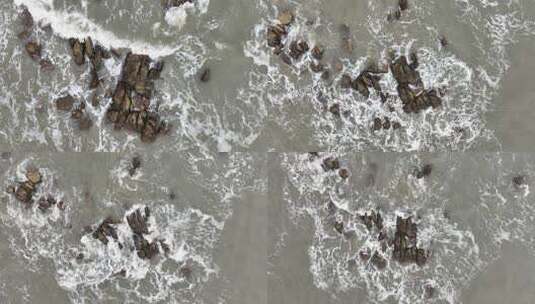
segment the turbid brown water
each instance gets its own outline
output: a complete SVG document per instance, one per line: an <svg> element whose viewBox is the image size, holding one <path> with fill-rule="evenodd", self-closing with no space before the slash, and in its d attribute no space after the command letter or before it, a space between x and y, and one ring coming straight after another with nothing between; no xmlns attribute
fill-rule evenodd
<svg viewBox="0 0 535 304"><path fill-rule="evenodd" d="M0 2L0 155L0 228L0 303L202 303L211 304L364 303L532 303L535 291L532 276L535 259L535 209L532 188L535 177L534 94L532 75L535 65L535 2L528 0L506 1L480 0L408 0L408 8L398 12L398 0L224 1L166 1L8 0ZM107 55L100 64L87 44L88 38ZM364 72L374 63L392 67L384 73ZM75 39L84 42L83 59L73 54ZM272 26L277 26L279 36L269 42ZM158 63L164 64L159 78L153 74ZM72 95L74 104L64 100L58 105L58 98ZM352 89L342 86L349 77ZM126 117L109 117L115 111ZM95 71L100 81L94 89ZM299 50L306 41L310 50Z"/></svg>

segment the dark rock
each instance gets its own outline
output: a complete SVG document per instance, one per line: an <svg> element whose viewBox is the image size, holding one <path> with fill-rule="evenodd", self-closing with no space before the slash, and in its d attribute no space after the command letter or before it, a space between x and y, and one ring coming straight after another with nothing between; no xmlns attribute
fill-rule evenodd
<svg viewBox="0 0 535 304"><path fill-rule="evenodd" d="M346 89L351 87L352 85L352 80L350 76L346 74L343 74L340 81L340 87Z"/></svg>
<svg viewBox="0 0 535 304"><path fill-rule="evenodd" d="M120 223L121 222L110 217L105 218L103 221L92 234L92 235L94 239L98 239L100 241L105 245L107 245L109 241L108 237L110 237L117 241L118 237L116 229L114 226L115 225Z"/></svg>
<svg viewBox="0 0 535 304"><path fill-rule="evenodd" d="M338 103L336 103L331 106L330 105L329 112L336 116L340 116L340 107Z"/></svg>
<svg viewBox="0 0 535 304"><path fill-rule="evenodd" d="M400 128L401 128L401 124L398 122L394 122L392 126L394 130L396 130Z"/></svg>
<svg viewBox="0 0 535 304"><path fill-rule="evenodd" d="M339 170L339 176L344 179L347 179L349 176L350 175L348 170L344 168L343 168Z"/></svg>
<svg viewBox="0 0 535 304"><path fill-rule="evenodd" d="M337 170L340 168L340 164L337 158L333 157L329 157L325 159L324 158L322 166L325 171L332 171Z"/></svg>
<svg viewBox="0 0 535 304"><path fill-rule="evenodd" d="M334 227L337 232L341 234L344 232L344 226L343 222L335 222Z"/></svg>
<svg viewBox="0 0 535 304"><path fill-rule="evenodd" d="M42 57L41 56L42 48L40 44L34 41L31 41L26 43L25 48L30 57L35 60L36 60Z"/></svg>
<svg viewBox="0 0 535 304"><path fill-rule="evenodd" d="M69 40L69 44L71 49L71 53L73 57L74 61L77 65L82 65L85 63L84 50L84 43L83 43L79 40L74 38L70 38Z"/></svg>
<svg viewBox="0 0 535 304"><path fill-rule="evenodd" d="M319 63L311 62L310 65L310 69L315 73L319 73L323 71L324 67L321 63Z"/></svg>
<svg viewBox="0 0 535 304"><path fill-rule="evenodd" d="M382 128L387 130L390 129L391 125L390 120L388 117L385 117L384 120Z"/></svg>
<svg viewBox="0 0 535 304"><path fill-rule="evenodd" d="M432 171L432 166L431 164L427 164L423 166L422 169L417 172L417 178L420 179L426 177L430 175Z"/></svg>
<svg viewBox="0 0 535 304"><path fill-rule="evenodd" d="M514 186L518 187L522 186L526 184L526 177L523 175L516 175L518 176L514 176L512 179Z"/></svg>
<svg viewBox="0 0 535 304"><path fill-rule="evenodd" d="M41 59L39 62L41 70L46 71L53 71L55 68L53 64L50 60L45 58L46 59Z"/></svg>
<svg viewBox="0 0 535 304"><path fill-rule="evenodd" d="M81 130L87 130L91 128L93 124L93 122L91 118L86 114L83 114L78 120L78 128Z"/></svg>
<svg viewBox="0 0 535 304"><path fill-rule="evenodd" d="M94 89L98 87L100 82L100 80L97 72L95 68L91 68L90 77L90 83L89 87L90 89Z"/></svg>
<svg viewBox="0 0 535 304"><path fill-rule="evenodd" d="M199 78L201 82L208 82L210 79L210 70L209 68L205 68L201 71L200 76L200 78Z"/></svg>
<svg viewBox="0 0 535 304"><path fill-rule="evenodd" d="M373 131L377 131L381 129L382 127L382 122L380 118L374 118L372 129Z"/></svg>
<svg viewBox="0 0 535 304"><path fill-rule="evenodd" d="M387 263L386 259L381 256L378 252L375 252L371 258L370 262L373 265L379 270L381 270L385 268L387 264Z"/></svg>
<svg viewBox="0 0 535 304"><path fill-rule="evenodd" d="M84 45L85 55L87 55L90 59L94 57L95 55L95 53L93 43L91 37L87 37L84 41Z"/></svg>
<svg viewBox="0 0 535 304"><path fill-rule="evenodd" d="M379 212L371 211L370 213L366 213L362 215L359 216L364 225L370 230L375 226L378 230L382 230L383 228L383 220L381 215Z"/></svg>
<svg viewBox="0 0 535 304"><path fill-rule="evenodd" d="M33 27L34 23L33 17L27 8L28 7L23 6L22 5L21 10L18 15L21 25L26 29L30 29Z"/></svg>
<svg viewBox="0 0 535 304"><path fill-rule="evenodd" d="M140 168L141 164L141 158L138 156L134 156L136 157L133 157L129 170L129 175L132 176L136 173L137 169Z"/></svg>
<svg viewBox="0 0 535 304"><path fill-rule="evenodd" d="M317 60L321 60L323 57L323 53L324 53L323 49L319 46L316 45L311 51L311 54L313 58Z"/></svg>
<svg viewBox="0 0 535 304"><path fill-rule="evenodd" d="M440 45L443 47L447 47L449 44L448 40L447 39L444 35L440 35L439 38Z"/></svg>
<svg viewBox="0 0 535 304"><path fill-rule="evenodd" d="M38 201L38 208L43 212L50 208L52 206L56 204L56 200L51 196L46 196L48 197L41 197Z"/></svg>
<svg viewBox="0 0 535 304"><path fill-rule="evenodd" d="M301 56L309 50L308 42L304 41L300 40L301 41L295 41L291 42L289 48L290 50L289 54L294 60L298 60Z"/></svg>
<svg viewBox="0 0 535 304"><path fill-rule="evenodd" d="M270 26L267 28L267 32L266 34L267 38L268 46L273 47L283 46L282 45L282 41L287 34L286 28L284 26L280 25L273 25L275 26Z"/></svg>
<svg viewBox="0 0 535 304"><path fill-rule="evenodd" d="M157 241L152 241L154 242L150 243L145 239L143 235L139 234L134 234L133 236L135 248L137 252L139 258L146 259L151 259L159 253L159 249Z"/></svg>
<svg viewBox="0 0 535 304"><path fill-rule="evenodd" d="M399 6L400 10L407 10L408 8L408 0L399 0Z"/></svg>
<svg viewBox="0 0 535 304"><path fill-rule="evenodd" d="M425 250L417 247L417 236L418 230L416 224L412 222L412 216L405 219L398 216L396 222L396 229L393 242L394 247L393 252L393 259L401 263L415 263L419 266L423 266L427 262L428 254Z"/></svg>
<svg viewBox="0 0 535 304"><path fill-rule="evenodd" d="M147 223L148 218L150 215L149 209L147 208L145 209L145 213L143 216L140 209L137 209L133 212L127 216L127 221L130 227L135 234L147 234L149 233Z"/></svg>
<svg viewBox="0 0 535 304"><path fill-rule="evenodd" d="M163 70L164 66L164 62L160 61L159 61L154 64L154 65L149 71L148 78L154 80L159 79Z"/></svg>

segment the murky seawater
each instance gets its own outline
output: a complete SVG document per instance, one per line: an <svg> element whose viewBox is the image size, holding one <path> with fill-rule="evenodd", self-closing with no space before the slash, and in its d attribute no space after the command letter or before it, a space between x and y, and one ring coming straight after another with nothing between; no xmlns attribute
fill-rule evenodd
<svg viewBox="0 0 535 304"><path fill-rule="evenodd" d="M535 67L535 2L528 0L412 0L396 19L397 0L288 1L284 0L231 1L195 0L167 9L158 1L124 0L0 0L0 170L0 303L419 303L532 303L535 293L531 274L535 265L535 209L532 189L535 176L534 92L531 74ZM148 108L170 127L149 144L138 133L112 125L107 116L129 52L146 55L165 66L155 81ZM341 86L344 74L354 79L372 64L384 67L400 56L417 57L422 88L439 91L441 106L407 114L398 93L398 83L391 72L378 74L377 86L367 96ZM417 227L416 247L426 250L426 263L398 263L394 247L397 217L412 218ZM282 54L291 54L291 41L306 41L310 49L318 47L324 52L318 58L311 50L290 60L268 45L267 31L286 10L293 14L282 40ZM111 53L97 70L98 86L90 88L94 73L89 59L82 65L75 64L68 39L88 39ZM158 247L159 253L151 259L140 258L127 216L146 207L150 210L144 239ZM26 180L26 171L37 167L43 180L35 187L32 204L21 203L8 189ZM73 113L58 108L56 100L68 94L90 123L86 129ZM115 220L107 245L92 235L108 216ZM382 215L382 228L367 227L362 217L373 211ZM37 42L42 47L40 58L30 58L26 43ZM25 7L33 19L33 26L25 28L20 17ZM38 199L52 196L58 203L44 210ZM327 158L337 159L341 168L325 168ZM430 163L432 171L423 178L422 167ZM142 160L139 168L132 170L132 159Z"/></svg>

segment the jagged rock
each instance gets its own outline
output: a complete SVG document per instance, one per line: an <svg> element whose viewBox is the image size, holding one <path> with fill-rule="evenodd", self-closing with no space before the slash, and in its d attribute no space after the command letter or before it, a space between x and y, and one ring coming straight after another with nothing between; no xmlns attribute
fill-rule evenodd
<svg viewBox="0 0 535 304"><path fill-rule="evenodd" d="M295 60L297 60L305 53L309 50L309 47L307 42L302 40L298 41L295 41L291 42L289 47L290 51L289 55Z"/></svg>
<svg viewBox="0 0 535 304"><path fill-rule="evenodd" d="M287 35L287 31L285 27L281 25L272 25L274 26L269 26L267 29L267 38L268 46L273 47L277 47L282 45L282 41L285 36Z"/></svg>
<svg viewBox="0 0 535 304"><path fill-rule="evenodd" d="M324 67L321 63L319 63L311 62L310 65L310 69L315 73L319 73L323 71Z"/></svg>
<svg viewBox="0 0 535 304"><path fill-rule="evenodd" d="M91 128L93 124L93 122L91 118L86 114L83 114L78 120L78 126L79 130L87 130Z"/></svg>
<svg viewBox="0 0 535 304"><path fill-rule="evenodd" d="M367 228L371 230L374 226L378 229L376 230L382 230L384 226L383 225L383 220L381 215L379 212L371 211L368 215L368 213L359 216L361 220Z"/></svg>
<svg viewBox="0 0 535 304"><path fill-rule="evenodd" d="M141 158L138 156L134 156L136 157L133 157L130 167L128 171L130 176L132 176L136 173L137 169L141 167Z"/></svg>
<svg viewBox="0 0 535 304"><path fill-rule="evenodd" d="M21 24L25 29L29 29L33 27L34 23L33 17L27 8L28 7L22 6L18 16L20 20Z"/></svg>
<svg viewBox="0 0 535 304"><path fill-rule="evenodd" d="M324 53L323 49L319 46L316 45L311 51L311 54L313 58L317 60L321 60L323 57L323 53Z"/></svg>
<svg viewBox="0 0 535 304"><path fill-rule="evenodd" d="M148 78L154 80L159 79L164 67L164 62L160 61L156 63L155 64L149 71Z"/></svg>
<svg viewBox="0 0 535 304"><path fill-rule="evenodd" d="M137 252L139 258L144 259L151 259L159 253L159 250L157 241L152 241L154 242L150 243L140 234L134 234L133 236L135 248Z"/></svg>
<svg viewBox="0 0 535 304"><path fill-rule="evenodd" d="M199 78L201 82L208 82L210 79L210 69L208 68L204 68L201 72Z"/></svg>
<svg viewBox="0 0 535 304"><path fill-rule="evenodd" d="M36 169L32 169L34 168L27 170L26 177L28 181L34 185L36 185L40 183L42 178L40 172Z"/></svg>
<svg viewBox="0 0 535 304"><path fill-rule="evenodd" d="M340 164L337 158L333 157L329 157L325 159L324 158L322 166L325 171L332 171L337 170L340 168Z"/></svg>
<svg viewBox="0 0 535 304"><path fill-rule="evenodd" d="M423 249L417 247L417 236L418 230L416 224L412 222L412 216L405 219L398 216L396 222L396 229L393 242L394 247L393 252L393 258L400 263L415 263L419 266L423 266L426 262L429 254Z"/></svg>
<svg viewBox="0 0 535 304"><path fill-rule="evenodd" d="M95 68L91 68L90 77L90 83L89 87L90 89L94 89L97 88L100 82L100 80L97 72Z"/></svg>
<svg viewBox="0 0 535 304"><path fill-rule="evenodd" d="M36 60L42 57L41 56L42 48L40 44L34 41L31 41L26 43L25 48L30 57L35 60Z"/></svg>
<svg viewBox="0 0 535 304"><path fill-rule="evenodd" d="M278 17L278 19L279 23L286 26L292 23L294 16L292 12L288 10L281 12Z"/></svg>
<svg viewBox="0 0 535 304"><path fill-rule="evenodd" d="M401 128L401 124L398 122L394 122L392 125L393 129L396 130L400 128Z"/></svg>
<svg viewBox="0 0 535 304"><path fill-rule="evenodd" d="M118 237L116 229L113 225L119 224L121 222L111 217L107 217L107 218L103 220L103 221L92 234L93 238L97 239L103 243L103 244L107 245L109 241L108 237L110 237L117 241Z"/></svg>
<svg viewBox="0 0 535 304"><path fill-rule="evenodd" d="M77 65L83 65L85 62L84 43L83 43L79 40L74 38L70 38L69 40L69 44L71 49L71 53L73 57L74 61Z"/></svg>
<svg viewBox="0 0 535 304"><path fill-rule="evenodd" d="M384 120L382 128L387 130L390 129L391 125L390 120L388 117L385 117Z"/></svg>
<svg viewBox="0 0 535 304"><path fill-rule="evenodd" d="M382 127L382 122L380 118L374 118L372 129L373 131L377 131L381 129Z"/></svg>
<svg viewBox="0 0 535 304"><path fill-rule="evenodd" d="M152 95L153 86L153 82L149 75L151 59L145 55L138 55L130 53L126 56L123 66L120 80L118 82L112 97L112 102L106 113L107 120L115 125L116 130L125 127L140 134L140 137L143 142L153 142L159 134L164 133L167 129L165 122L161 121L159 115L155 112L149 111L150 99ZM163 69L163 62L161 66Z"/></svg>
<svg viewBox="0 0 535 304"><path fill-rule="evenodd" d="M444 35L440 35L439 38L440 45L443 47L447 47L449 44L448 40L447 39Z"/></svg>
<svg viewBox="0 0 535 304"><path fill-rule="evenodd" d="M127 217L127 221L130 227L135 234L147 234L149 233L147 223L148 218L150 215L150 211L147 206L145 209L144 215L141 214L141 210L137 209L129 215Z"/></svg>

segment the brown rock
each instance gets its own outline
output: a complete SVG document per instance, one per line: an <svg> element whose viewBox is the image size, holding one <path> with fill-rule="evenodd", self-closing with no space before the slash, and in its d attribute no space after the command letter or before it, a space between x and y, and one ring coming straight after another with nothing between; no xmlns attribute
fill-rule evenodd
<svg viewBox="0 0 535 304"><path fill-rule="evenodd" d="M41 56L41 54L42 48L40 44L34 41L31 41L26 43L25 48L30 57L35 60L39 59Z"/></svg>
<svg viewBox="0 0 535 304"><path fill-rule="evenodd" d="M279 14L278 19L279 23L286 26L290 24L291 24L294 19L294 16L292 12L288 10L285 10Z"/></svg>

